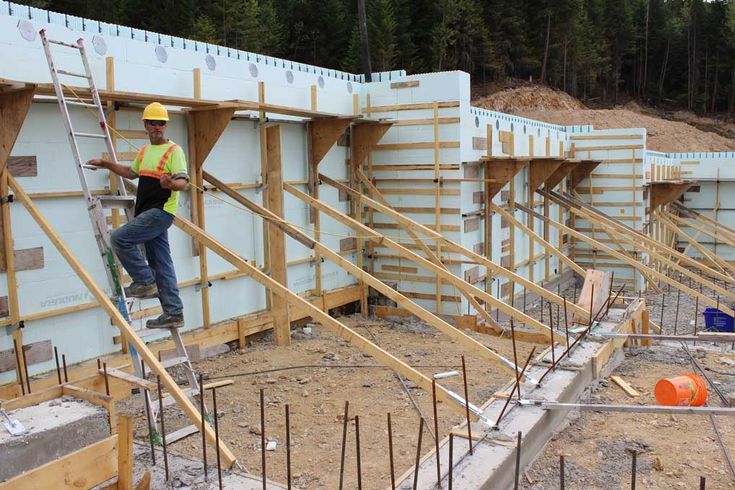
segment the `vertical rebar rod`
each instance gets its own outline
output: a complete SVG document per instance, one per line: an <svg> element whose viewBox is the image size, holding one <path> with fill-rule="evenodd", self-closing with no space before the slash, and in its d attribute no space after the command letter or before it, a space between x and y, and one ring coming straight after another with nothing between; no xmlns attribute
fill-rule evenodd
<svg viewBox="0 0 735 490"><path fill-rule="evenodd" d="M540 303L540 311L541 309L540 316L540 322L544 324L544 296L540 295L541 302ZM545 287L544 286L542 280L540 284L541 288Z"/></svg>
<svg viewBox="0 0 735 490"><path fill-rule="evenodd" d="M418 478L418 474L420 462L421 450L422 437L424 424L423 418L420 418L419 430L418 437L416 453L415 461L415 465L413 485L413 490L417 490Z"/></svg>
<svg viewBox="0 0 735 490"><path fill-rule="evenodd" d="M24 376L21 368L20 353L18 347L17 341L14 337L13 341L15 357L16 357L16 368L17 374L19 381L21 387L22 395L25 395L26 393L23 376Z"/></svg>
<svg viewBox="0 0 735 490"><path fill-rule="evenodd" d="M149 436L149 441L151 452L151 460L153 465L156 466L156 460L154 443L153 426L150 407L149 392L147 388L143 388L144 390L144 402L146 413L146 418L148 426ZM145 372L144 360L141 358L141 365L143 377Z"/></svg>
<svg viewBox="0 0 735 490"><path fill-rule="evenodd" d="M60 384L62 384L62 380L61 373L58 351L56 346L54 346L54 354L56 367L58 382Z"/></svg>
<svg viewBox="0 0 735 490"><path fill-rule="evenodd" d="M589 327L591 327L593 323L593 318L594 298L594 284L592 284L591 287L590 296L589 317Z"/></svg>
<svg viewBox="0 0 735 490"><path fill-rule="evenodd" d="M359 420L359 415L355 415L355 436L356 452L356 456L357 478L358 490L362 490L361 464L360 443Z"/></svg>
<svg viewBox="0 0 735 490"><path fill-rule="evenodd" d="M344 416L343 424L342 443L340 464L340 468L339 489L342 490L343 488L345 457L346 448L347 430L349 407L349 401L345 401Z"/></svg>
<svg viewBox="0 0 735 490"><path fill-rule="evenodd" d="M260 415L261 437L261 458L262 480L262 486L263 490L266 490L267 482L266 454L265 421L264 391L264 389L260 389Z"/></svg>
<svg viewBox="0 0 735 490"><path fill-rule="evenodd" d="M217 407L216 388L211 389L212 394L213 412L215 431L215 450L216 454L219 489L223 490L222 473L221 459L220 448L220 440L218 426L218 414ZM264 474L264 483L265 481L265 472Z"/></svg>
<svg viewBox="0 0 735 490"><path fill-rule="evenodd" d="M106 363L107 362L103 363L103 374L105 386L106 394L108 396L110 396L110 392L109 381L107 370L107 365Z"/></svg>
<svg viewBox="0 0 735 490"><path fill-rule="evenodd" d="M204 470L204 482L208 481L207 454L207 449L206 430L205 426L206 422L205 417L205 407L203 375L201 374L199 375L200 399L200 407L201 425L200 430L202 441L203 464Z"/></svg>
<svg viewBox="0 0 735 490"><path fill-rule="evenodd" d="M516 454L515 476L514 483L514 490L518 490L519 486L520 477L521 455L522 432L518 431L517 435Z"/></svg>
<svg viewBox="0 0 735 490"><path fill-rule="evenodd" d="M162 395L162 389L160 377L161 376L157 376L157 387L158 395L159 411L161 423L161 432L163 452L164 458L165 480L169 482L169 471L168 456L166 439L164 411Z"/></svg>
<svg viewBox="0 0 735 490"><path fill-rule="evenodd" d="M496 428L498 426L515 392L515 390L519 388L519 383L516 381L506 401L495 423ZM536 346L533 346L531 351L521 371L521 377L524 374L526 369L536 350Z"/></svg>
<svg viewBox="0 0 735 490"><path fill-rule="evenodd" d="M699 486L700 490L706 490L706 478L703 476L701 476L700 479L700 484Z"/></svg>
<svg viewBox="0 0 735 490"><path fill-rule="evenodd" d="M291 490L292 486L291 456L291 448L290 425L290 411L289 404L285 404L285 419L286 441L286 455L287 477L287 489Z"/></svg>
<svg viewBox="0 0 735 490"><path fill-rule="evenodd" d="M698 319L698 308L699 298L698 295L695 299L695 305L694 326L694 335L697 335ZM696 340L693 345L696 346Z"/></svg>
<svg viewBox="0 0 735 490"><path fill-rule="evenodd" d="M636 488L637 459L637 453L636 451L632 451L632 461L631 482L631 490L635 490Z"/></svg>
<svg viewBox="0 0 735 490"><path fill-rule="evenodd" d="M576 278L574 282L573 297L573 303L575 303L576 305L577 299L577 294L578 286L576 280Z"/></svg>
<svg viewBox="0 0 735 490"><path fill-rule="evenodd" d="M554 334L554 325L552 313L553 309L551 302L548 303L549 315L550 337L550 342L552 361L552 369L555 370L556 364L555 349Z"/></svg>
<svg viewBox="0 0 735 490"><path fill-rule="evenodd" d="M678 324L679 310L680 304L681 290L677 288L677 298L675 311L674 328L674 335L677 335L678 329Z"/></svg>
<svg viewBox="0 0 735 490"><path fill-rule="evenodd" d="M64 376L65 383L68 383L69 380L68 375L66 359L65 354L62 354L62 364Z"/></svg>
<svg viewBox="0 0 735 490"><path fill-rule="evenodd" d="M661 296L661 307L660 320L661 332L663 335L664 325L664 312L666 296L666 293L662 291Z"/></svg>
<svg viewBox="0 0 735 490"><path fill-rule="evenodd" d="M468 388L466 368L465 357L464 355L461 356L462 364L463 381L464 389L465 407L466 421L468 433L468 437L469 451L470 455L473 455L473 446L471 432L471 423L469 407Z"/></svg>
<svg viewBox="0 0 735 490"><path fill-rule="evenodd" d="M433 413L434 419L435 443L435 447L437 470L437 486L441 488L441 473L440 450L439 443L440 439L439 435L438 418L438 412L436 390L436 380L432 378L432 395Z"/></svg>
<svg viewBox="0 0 735 490"><path fill-rule="evenodd" d="M20 351L22 356L24 368L27 390L28 394L32 394L30 379L28 369L28 365L26 357L26 353L23 345L21 343L21 347Z"/></svg>
<svg viewBox="0 0 735 490"><path fill-rule="evenodd" d="M568 322L568 318L567 301L565 295L563 298L564 313L565 331L565 336L566 344L568 347L569 343L569 337Z"/></svg>
<svg viewBox="0 0 735 490"><path fill-rule="evenodd" d="M449 467L448 472L448 490L452 490L453 486L453 480L452 482L453 472L453 443L454 435L450 431L449 438L449 461L448 463Z"/></svg>
<svg viewBox="0 0 735 490"><path fill-rule="evenodd" d="M501 289L500 282L498 279L497 285L496 296L499 301L501 298ZM496 308L496 322L500 321L499 320L499 315L500 311L499 308Z"/></svg>
<svg viewBox="0 0 735 490"><path fill-rule="evenodd" d="M512 343L514 363L515 367L516 383L518 387L517 393L519 402L521 399L520 378L520 374L518 370L517 348L516 344L514 327L514 323L512 318L510 319L511 333Z"/></svg>
<svg viewBox="0 0 735 490"><path fill-rule="evenodd" d="M391 414L389 411L387 414L388 437L389 460L391 483L391 489L396 489L395 475L394 460L393 448L392 425Z"/></svg>
<svg viewBox="0 0 735 490"><path fill-rule="evenodd" d="M524 287L523 294L523 313L525 314L527 310L526 309L526 304L527 288Z"/></svg>
<svg viewBox="0 0 735 490"><path fill-rule="evenodd" d="M560 490L565 490L565 463L564 456L560 454Z"/></svg>

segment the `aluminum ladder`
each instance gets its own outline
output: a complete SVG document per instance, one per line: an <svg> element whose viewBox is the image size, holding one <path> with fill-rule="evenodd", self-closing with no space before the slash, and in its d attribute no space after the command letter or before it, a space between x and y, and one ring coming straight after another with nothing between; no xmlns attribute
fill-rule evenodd
<svg viewBox="0 0 735 490"><path fill-rule="evenodd" d="M117 156L107 123L105 112L95 84L82 37L73 43L47 39L45 29L40 31L40 35L75 164L87 206L94 234L112 293L113 299L122 315L130 324L130 308L134 301L125 297L122 277L111 246L111 234L104 209L118 208L124 209L127 219L132 220L135 197L127 194L123 179L115 173L110 172L110 177L116 180L117 195L93 196L90 191L85 170L97 170L97 168L86 165L80 154L78 138L103 140L111 161L117 164ZM177 356L161 363L165 369L179 365L183 366L190 387L184 390L190 396L198 396L200 387L178 328L168 328L176 347ZM84 73L59 69L54 63L51 50L51 44L77 51L80 55L84 69ZM100 132L90 133L75 131L69 111L70 106L76 106L96 111ZM67 100L62 84L59 80L60 75L84 80L89 91L91 102L87 100ZM161 410L160 405L167 406L166 400L173 402L173 398L169 397L159 404L158 400L152 401L148 397L149 416L154 421ZM128 344L136 375L140 378L146 377L134 346ZM184 437L199 430L193 424L188 431L176 431ZM174 442L171 438L167 437L167 442ZM146 390L143 396L149 396Z"/></svg>

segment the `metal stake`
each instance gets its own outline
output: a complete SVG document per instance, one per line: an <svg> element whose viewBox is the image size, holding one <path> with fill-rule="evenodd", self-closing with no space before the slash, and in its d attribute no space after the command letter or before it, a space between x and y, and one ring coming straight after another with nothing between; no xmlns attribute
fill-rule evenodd
<svg viewBox="0 0 735 490"><path fill-rule="evenodd" d="M151 459L154 466L156 465L156 461L154 444L153 427L153 422L151 418L151 414L148 389L144 387L144 401L147 421L148 425L149 433L149 440L151 452ZM143 377L145 372L144 360L141 358L141 365Z"/></svg>
<svg viewBox="0 0 735 490"><path fill-rule="evenodd" d="M395 489L396 487L394 467L393 441L392 432L392 425L391 416L390 412L387 413L388 435L389 457L390 468L391 484L391 489Z"/></svg>
<svg viewBox="0 0 735 490"><path fill-rule="evenodd" d="M217 465L218 477L219 489L222 490L223 488L222 475L220 448L220 440L218 426L218 420L217 405L216 392L215 388L211 388L212 395L213 409L215 432L215 447L217 458ZM265 484L265 471L264 473L263 479ZM262 396L262 389L261 391L261 398Z"/></svg>
<svg viewBox="0 0 735 490"><path fill-rule="evenodd" d="M436 380L432 378L432 394L433 412L434 418L435 442L435 447L437 470L437 486L441 489L441 469L439 441L438 416L437 402L436 391Z"/></svg>
<svg viewBox="0 0 735 490"><path fill-rule="evenodd" d="M473 446L471 432L471 422L469 408L468 388L466 368L465 359L464 355L461 356L462 364L463 380L464 390L465 406L466 420L468 431L468 436L469 452L471 456L473 453Z"/></svg>
<svg viewBox="0 0 735 490"><path fill-rule="evenodd" d="M168 481L169 479L169 469L167 448L165 427L164 406L163 408L162 389L160 377L161 376L157 376L157 387L158 395L159 411L161 423L161 432L163 452L164 458L165 476L165 480Z"/></svg>
<svg viewBox="0 0 735 490"><path fill-rule="evenodd" d="M68 377L67 366L66 361L65 354L62 354L62 364L63 368L64 376L65 383L68 383L69 379Z"/></svg>
<svg viewBox="0 0 735 490"><path fill-rule="evenodd" d="M264 389L260 389L260 405L261 439L261 453L262 475L262 486L263 490L266 490L267 481L266 470L266 453L265 430L265 418L264 395Z"/></svg>
<svg viewBox="0 0 735 490"><path fill-rule="evenodd" d="M285 409L286 448L287 477L287 486L288 490L291 490L292 486L291 485L292 476L291 467L291 449L290 426L290 419L289 404L285 404Z"/></svg>
<svg viewBox="0 0 735 490"><path fill-rule="evenodd" d="M103 372L105 385L106 395L110 397L109 378L108 380L107 367L106 363L107 362L103 363Z"/></svg>
<svg viewBox="0 0 735 490"><path fill-rule="evenodd" d="M565 490L565 465L564 456L560 454L560 490Z"/></svg>
<svg viewBox="0 0 735 490"><path fill-rule="evenodd" d="M22 392L22 396L26 394L24 383L23 374L20 368L21 364L20 359L20 354L18 348L17 341L15 338L13 339L15 358L16 356L16 368L17 374Z"/></svg>
<svg viewBox="0 0 735 490"><path fill-rule="evenodd" d="M421 446L424 423L423 418L420 418L419 430L417 446L415 462L414 478L413 485L413 490L417 490L418 476L419 466L420 462L421 450Z"/></svg>
<svg viewBox="0 0 735 490"><path fill-rule="evenodd" d="M515 478L514 482L514 490L518 490L519 486L520 472L521 452L522 432L519 430L517 436L516 455Z"/></svg>
<svg viewBox="0 0 735 490"><path fill-rule="evenodd" d="M347 430L348 416L349 402L347 401L345 402L344 415L343 427L342 442L341 455L340 466L340 470L339 489L342 490L343 488L345 457L346 446Z"/></svg>
<svg viewBox="0 0 735 490"><path fill-rule="evenodd" d="M56 346L54 346L54 354L56 366L58 382L60 384L62 384L62 381L61 372L59 360L58 351Z"/></svg>
<svg viewBox="0 0 735 490"><path fill-rule="evenodd" d="M204 482L208 481L207 454L207 445L205 429L205 423L206 425L205 415L204 390L203 375L201 374L199 375L200 399L200 407L201 425L200 429L202 440L203 463L204 469Z"/></svg>
<svg viewBox="0 0 735 490"><path fill-rule="evenodd" d="M360 441L359 428L359 415L355 415L355 431L356 455L357 477L358 486L358 490L362 490L361 471Z"/></svg>

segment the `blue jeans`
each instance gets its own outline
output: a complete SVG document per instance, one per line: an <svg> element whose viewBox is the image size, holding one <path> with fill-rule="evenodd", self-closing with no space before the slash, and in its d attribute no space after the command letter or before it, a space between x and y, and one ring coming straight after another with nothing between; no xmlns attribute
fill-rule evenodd
<svg viewBox="0 0 735 490"><path fill-rule="evenodd" d="M172 224L175 216L159 208L153 208L145 211L123 226L112 232L111 238L112 248L120 261L135 283L146 284L156 282L163 311L168 314L181 314L183 310L183 305L179 296L177 280L168 242L168 229ZM148 263L144 258L137 246L144 243Z"/></svg>

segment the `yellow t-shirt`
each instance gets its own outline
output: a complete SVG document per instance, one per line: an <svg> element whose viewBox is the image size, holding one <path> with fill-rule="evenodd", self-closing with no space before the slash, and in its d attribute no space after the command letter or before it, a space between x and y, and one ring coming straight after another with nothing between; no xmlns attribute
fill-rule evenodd
<svg viewBox="0 0 735 490"><path fill-rule="evenodd" d="M182 149L172 141L159 145L150 144L142 146L130 169L139 177L139 182L137 194L135 212L136 216L147 210L154 208L159 208L175 216L178 205L179 192L161 188L159 179L163 174L170 175L175 178L183 178L188 179L186 159Z"/></svg>

